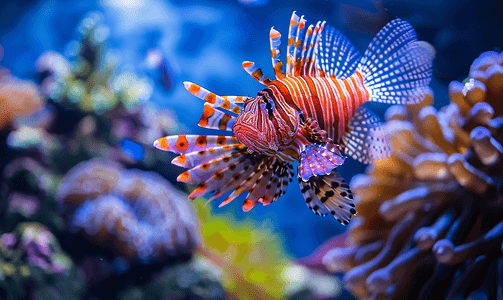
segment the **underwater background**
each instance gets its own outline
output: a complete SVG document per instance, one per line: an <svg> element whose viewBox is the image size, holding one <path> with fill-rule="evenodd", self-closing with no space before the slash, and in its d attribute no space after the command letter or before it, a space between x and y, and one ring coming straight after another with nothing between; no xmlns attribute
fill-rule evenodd
<svg viewBox="0 0 503 300"><path fill-rule="evenodd" d="M438 109L452 102L453 80L465 84L466 78L473 75L474 61L482 52L495 51L494 65L502 65L503 17L493 1L276 1L272 0L186 1L134 0L54 1L3 1L0 5L0 219L0 299L349 299L369 297L369 293L342 283L341 277L350 269L331 266L323 256L334 246L350 246L341 234L347 229L330 217L320 218L307 209L297 184L291 184L286 194L269 207L258 206L246 214L236 202L221 208L214 202L203 208L205 200L187 201L186 196L190 188L175 179L184 170L169 163L175 156L152 148L155 139L172 134L212 134L196 125L203 110L202 102L184 89L183 81L193 82L221 95L253 96L263 88L242 69L241 63L246 60L254 61L267 75L272 73L268 36L271 25L286 36L292 10L305 17L310 24L322 19L341 30L362 53L376 33L389 21L398 17L411 23L421 40L429 42L436 50L431 91L435 99L433 106ZM338 171L346 180L365 172L366 166L348 158ZM486 267L470 272L482 274L493 271L500 282L503 265L488 263ZM501 194L500 176L491 161L492 167L481 170L494 177L495 197ZM371 104L372 109L383 119L395 121L393 113L384 113L389 106ZM352 246L376 242L357 237ZM481 233L502 219L496 215L494 224L481 224ZM476 232L459 242L476 240ZM470 145L447 153L464 152ZM492 104L495 117L502 111ZM364 208L376 212L377 205ZM469 132L477 126L466 126Z"/></svg>

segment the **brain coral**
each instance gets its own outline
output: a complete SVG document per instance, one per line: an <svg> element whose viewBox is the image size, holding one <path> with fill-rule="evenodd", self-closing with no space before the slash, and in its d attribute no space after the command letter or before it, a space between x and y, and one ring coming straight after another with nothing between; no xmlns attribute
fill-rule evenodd
<svg viewBox="0 0 503 300"><path fill-rule="evenodd" d="M454 81L449 86L450 103L437 111L433 106L433 93L429 89L422 91L420 104L391 106L386 113L387 127L390 131L394 154L368 168L364 174L354 177L351 184L354 190L358 216L350 225L346 242L350 247L333 249L323 259L329 270L346 272L343 279L346 287L361 299L465 299L503 299L503 259L501 251L503 239L503 190L501 180L503 173L503 53L485 52L472 63L468 79L463 83Z"/></svg>
<svg viewBox="0 0 503 300"><path fill-rule="evenodd" d="M190 252L200 244L198 229L192 208L183 195L174 189L172 185L156 173L137 170L126 170L120 165L104 159L97 158L89 161L82 162L71 170L65 177L58 192L58 197L65 217L71 225L73 231L83 232L90 241L111 251L115 254L133 260L137 258L143 261L148 261L160 259L166 255L175 255Z"/></svg>

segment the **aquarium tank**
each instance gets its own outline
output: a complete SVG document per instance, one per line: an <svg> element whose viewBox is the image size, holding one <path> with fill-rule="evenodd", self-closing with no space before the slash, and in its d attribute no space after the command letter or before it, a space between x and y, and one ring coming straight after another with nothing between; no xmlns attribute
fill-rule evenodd
<svg viewBox="0 0 503 300"><path fill-rule="evenodd" d="M1 1L0 7L0 299L151 300L232 299L503 299L503 13L494 1L279 0L67 0Z"/></svg>

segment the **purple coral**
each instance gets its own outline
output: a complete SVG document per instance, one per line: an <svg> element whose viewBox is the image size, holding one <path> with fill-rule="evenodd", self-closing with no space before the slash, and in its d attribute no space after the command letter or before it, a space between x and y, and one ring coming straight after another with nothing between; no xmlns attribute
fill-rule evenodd
<svg viewBox="0 0 503 300"><path fill-rule="evenodd" d="M60 274L67 273L73 267L73 263L62 251L57 240L51 232L43 225L36 223L21 223L13 233L5 233L1 236L0 241L3 254L9 261L18 262L21 260L25 260L34 266L40 267L49 273Z"/></svg>
<svg viewBox="0 0 503 300"><path fill-rule="evenodd" d="M132 261L138 259L142 261L158 261L167 255L171 256L190 252L200 244L196 220L190 205L182 194L174 189L172 185L156 173L137 170L126 170L120 165L104 159L94 159L82 163L73 168L64 178L58 193L58 198L66 216L74 231L84 232L86 237L92 242Z"/></svg>
<svg viewBox="0 0 503 300"><path fill-rule="evenodd" d="M452 82L449 87L450 104L437 111L433 106L433 92L428 89L422 91L422 100L419 104L391 106L386 113L387 127L390 131L394 151L391 156L369 167L364 174L354 177L351 184L359 214L350 225L348 239L351 247L334 249L325 256L325 264L331 271L344 271L344 286L361 299L458 299L483 297L501 299L503 295L503 260L501 250L503 239L503 225L501 215L503 207L502 179L503 171L503 54L488 51L475 60L465 83Z"/></svg>

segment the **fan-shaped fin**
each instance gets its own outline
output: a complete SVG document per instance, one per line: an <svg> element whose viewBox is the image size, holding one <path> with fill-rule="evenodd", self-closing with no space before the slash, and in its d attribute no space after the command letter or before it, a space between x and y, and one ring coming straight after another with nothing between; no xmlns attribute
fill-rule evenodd
<svg viewBox="0 0 503 300"><path fill-rule="evenodd" d="M213 192L217 192L210 200L217 198L231 190L236 189L221 205L229 203L241 193L248 192L248 196L243 204L243 210L250 211L259 201L265 206L276 200L285 193L287 187L293 176L293 168L290 163L281 162L275 157L249 152L247 147L239 143L235 137L221 136L210 136L185 135L181 136L170 136L159 139L153 144L158 148L164 150L182 154L173 160L174 164L192 168L178 176L177 181L199 185L189 196L190 200Z"/></svg>
<svg viewBox="0 0 503 300"><path fill-rule="evenodd" d="M298 176L298 180L302 194L303 194L304 198L309 209L310 209L316 214L321 216L325 216L329 212L320 200L316 194L314 185L311 181L304 182L300 176Z"/></svg>
<svg viewBox="0 0 503 300"><path fill-rule="evenodd" d="M414 89L421 87L425 87L430 83L432 72L432 61L435 55L434 49L429 43L417 41L416 33L411 25L407 22L399 19L395 19L382 28L370 44L364 54L358 68L363 74L365 86L371 90L371 94L370 101L392 104L405 104L410 96L414 95Z"/></svg>
<svg viewBox="0 0 503 300"><path fill-rule="evenodd" d="M340 31L330 26L326 26L322 34L322 38L318 48L318 68L320 72L319 76L333 77L341 80L350 77L355 71L357 66L361 59L361 55L348 38L343 35Z"/></svg>
<svg viewBox="0 0 503 300"><path fill-rule="evenodd" d="M391 155L392 149L390 139L383 124L375 114L370 110L364 107L360 107L355 113L353 117L349 122L345 132L341 140L341 144L345 152L354 159L366 164L372 162L385 158Z"/></svg>
<svg viewBox="0 0 503 300"><path fill-rule="evenodd" d="M246 151L234 153L228 156L217 157L207 163L202 164L192 168L188 171L184 172L177 177L177 181L192 184L199 184L203 183L210 178L215 175L216 171L222 171L230 165L237 164L241 163L249 154Z"/></svg>
<svg viewBox="0 0 503 300"><path fill-rule="evenodd" d="M310 177L321 175L325 175L329 174L338 166L343 164L344 159L340 153L337 149L333 147L329 151L326 146L327 145L311 144L301 153L299 160L299 165L298 169L299 177L304 181L308 181Z"/></svg>
<svg viewBox="0 0 503 300"><path fill-rule="evenodd" d="M215 171L213 175L205 181L204 185L206 188L206 190L200 191L195 190L189 195L189 199L195 199L199 197L203 196L208 193L214 191L217 193L208 201L211 201L221 196L230 190L234 189L242 183L243 178L247 177L253 170L253 165L249 159L250 154L245 154L243 159L235 163L229 164L226 168Z"/></svg>
<svg viewBox="0 0 503 300"><path fill-rule="evenodd" d="M337 172L336 170L333 170L331 174L312 177L305 183L299 175L298 177L299 185L309 208L317 215L325 216L327 212L333 215L341 224L346 225L348 224L352 216L357 213L354 207L352 194L348 184Z"/></svg>

